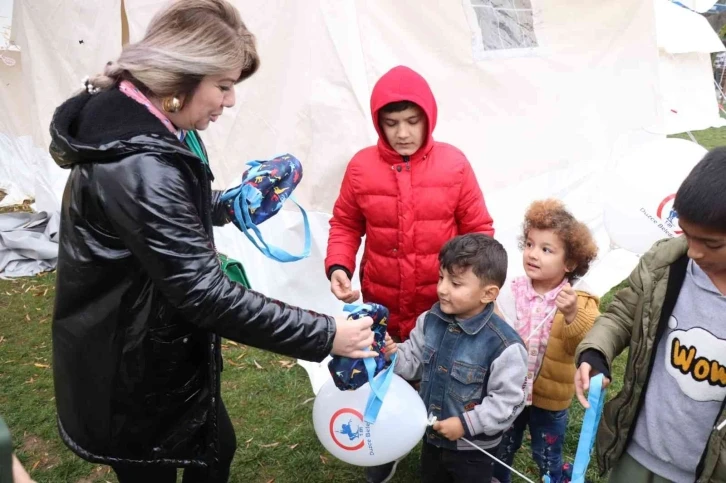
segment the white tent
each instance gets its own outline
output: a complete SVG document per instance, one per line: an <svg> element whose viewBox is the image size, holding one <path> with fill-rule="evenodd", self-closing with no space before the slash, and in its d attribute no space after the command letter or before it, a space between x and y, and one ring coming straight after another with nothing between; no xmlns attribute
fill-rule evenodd
<svg viewBox="0 0 726 483"><path fill-rule="evenodd" d="M660 96L663 110L662 125L653 130L667 134L725 126L726 122L720 115L718 106L715 102L711 53L723 51L724 45L702 15L674 4L667 0L655 0L656 30L659 55Z"/></svg>
<svg viewBox="0 0 726 483"><path fill-rule="evenodd" d="M257 39L263 66L257 75L237 87L238 103L205 133L219 189L236 183L247 161L290 151L302 160L306 171L297 196L310 212L314 247L310 259L284 266L264 258L232 225L218 232L219 248L244 262L256 289L285 301L329 313L339 313L342 305L330 295L323 268L329 218L347 161L357 150L376 141L369 113L369 94L377 78L394 65L405 64L421 72L429 80L439 105L439 124L433 136L461 148L472 162L495 222L498 237L510 251L512 275L521 272L516 240L524 208L532 200L553 195L563 199L595 232L604 257L610 245L602 223L603 199L624 194L603 192L599 183L616 158L642 142L663 136L667 122L662 103L673 83L685 92L700 89L713 76L700 57L698 62L680 61L677 69L664 69L661 51L668 48L660 29L662 4L627 0L546 0L395 0L307 0L233 0ZM12 35L20 52L1 51L17 61L13 67L0 63L0 186L17 196L35 196L39 210L57 210L66 173L56 168L45 153L49 140L48 127L54 108L80 87L81 79L102 69L105 63L119 55L126 28L131 41L139 39L152 15L165 2L158 0L56 1L14 0ZM294 207L262 225L262 232L292 251L302 247L302 222ZM587 283L599 294L626 275L634 260L617 253L611 262L601 264ZM697 129L714 124L716 105L711 88L678 129ZM714 51L710 44L687 52Z"/></svg>

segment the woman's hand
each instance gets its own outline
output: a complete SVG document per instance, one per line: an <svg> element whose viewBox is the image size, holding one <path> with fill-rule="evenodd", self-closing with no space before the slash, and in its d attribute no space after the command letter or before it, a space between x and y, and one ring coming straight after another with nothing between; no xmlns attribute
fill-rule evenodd
<svg viewBox="0 0 726 483"><path fill-rule="evenodd" d="M373 322L372 317L365 317L358 319L349 319L342 317L335 317L336 329L331 353L334 355L343 356L351 358L362 358L375 357L379 353L367 350L374 342L374 334L371 329Z"/></svg>

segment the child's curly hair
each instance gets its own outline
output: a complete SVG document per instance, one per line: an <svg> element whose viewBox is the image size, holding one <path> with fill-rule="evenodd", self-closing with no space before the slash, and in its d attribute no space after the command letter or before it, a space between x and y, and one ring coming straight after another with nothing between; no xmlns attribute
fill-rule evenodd
<svg viewBox="0 0 726 483"><path fill-rule="evenodd" d="M575 266L568 274L569 282L581 277L589 270L590 263L596 258L598 250L597 246L588 227L574 218L561 201L554 199L547 199L533 202L526 211L522 235L519 241L520 250L524 249L530 229L551 230L558 235L565 245L565 262L568 267Z"/></svg>

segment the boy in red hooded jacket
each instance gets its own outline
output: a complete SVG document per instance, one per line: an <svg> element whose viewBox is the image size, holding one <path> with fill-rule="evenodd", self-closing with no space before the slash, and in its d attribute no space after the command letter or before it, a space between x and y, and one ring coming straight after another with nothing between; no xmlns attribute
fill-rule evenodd
<svg viewBox="0 0 726 483"><path fill-rule="evenodd" d="M374 125L379 137L377 145L368 147L357 153L348 165L333 212L325 262L326 273L331 282L331 291L339 300L350 303L358 299L360 293L352 290L350 280L355 268L355 258L363 235L367 236L360 271L363 301L382 304L391 311L387 329L395 341L406 341L420 314L430 309L437 300L437 285L439 277L438 254L444 243L458 235L479 232L494 236L493 223L470 163L462 152L449 144L434 141L432 135L437 119L436 102L428 84L422 76L407 67L398 66L383 75L375 85L371 98L371 109Z"/></svg>

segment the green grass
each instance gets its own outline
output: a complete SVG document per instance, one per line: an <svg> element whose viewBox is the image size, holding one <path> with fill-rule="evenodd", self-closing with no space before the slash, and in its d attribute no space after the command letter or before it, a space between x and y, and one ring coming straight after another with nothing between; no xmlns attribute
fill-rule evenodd
<svg viewBox="0 0 726 483"><path fill-rule="evenodd" d="M715 128L699 131L695 131L692 133L700 145L709 150L716 147L726 145L726 127ZM669 137L679 138L689 140L691 139L686 132L682 134L677 134Z"/></svg>
<svg viewBox="0 0 726 483"><path fill-rule="evenodd" d="M340 462L324 450L317 440L312 425L311 411L313 394L305 371L288 358L227 342L224 346L223 396L237 433L238 449L233 465L231 482L354 482L362 480L363 470ZM117 481L107 467L86 463L68 451L57 436L51 362L50 325L52 311L54 275L49 274L33 278L13 281L0 281L0 413L10 428L18 456L37 482L92 482ZM571 461L575 452L583 411L576 402L572 407L565 452ZM395 482L418 481L418 447L399 466ZM536 469L524 448L517 456L514 467L525 470L534 478ZM621 357L615 364L616 382L609 394L615 394L625 360ZM592 472L593 481L601 481Z"/></svg>

